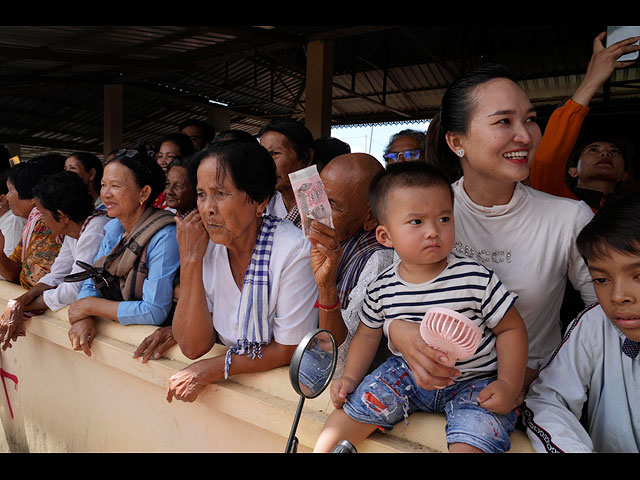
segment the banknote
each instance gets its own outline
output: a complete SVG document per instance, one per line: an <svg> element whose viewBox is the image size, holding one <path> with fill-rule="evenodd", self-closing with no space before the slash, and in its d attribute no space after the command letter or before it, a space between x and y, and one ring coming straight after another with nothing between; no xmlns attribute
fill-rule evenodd
<svg viewBox="0 0 640 480"><path fill-rule="evenodd" d="M324 186L319 175L316 165L312 165L303 169L290 173L289 176L296 200L301 219L302 229L304 236L308 237L311 220L317 220L333 228L332 215L330 204L325 191Z"/></svg>

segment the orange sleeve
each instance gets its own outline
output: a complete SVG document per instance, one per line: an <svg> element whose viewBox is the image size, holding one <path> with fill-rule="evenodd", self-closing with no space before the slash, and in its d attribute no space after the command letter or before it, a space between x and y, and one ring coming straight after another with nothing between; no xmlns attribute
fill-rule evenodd
<svg viewBox="0 0 640 480"><path fill-rule="evenodd" d="M565 103L554 111L549 120L533 161L530 166L530 174L529 178L531 187L544 192L558 196L576 198L564 181L566 165L572 150L576 144L584 119L589 111L589 107L580 104L569 98Z"/></svg>

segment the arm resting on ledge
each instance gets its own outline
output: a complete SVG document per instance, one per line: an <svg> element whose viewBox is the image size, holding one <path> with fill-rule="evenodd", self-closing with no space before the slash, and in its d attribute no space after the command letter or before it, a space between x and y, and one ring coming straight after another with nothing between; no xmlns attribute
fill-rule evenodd
<svg viewBox="0 0 640 480"><path fill-rule="evenodd" d="M216 381L224 379L225 355L215 357L198 361L169 378L169 386L167 394L167 401L171 402L173 398L188 402L193 402L206 386ZM266 371L289 364L297 345L283 345L273 341L261 349L262 357L253 359L245 355L234 355L228 374L233 375Z"/></svg>

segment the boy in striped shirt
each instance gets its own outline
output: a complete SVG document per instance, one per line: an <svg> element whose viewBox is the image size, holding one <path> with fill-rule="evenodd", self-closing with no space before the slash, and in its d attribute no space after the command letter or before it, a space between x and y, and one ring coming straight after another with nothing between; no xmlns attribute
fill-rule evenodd
<svg viewBox="0 0 640 480"><path fill-rule="evenodd" d="M453 194L448 181L439 171L422 162L406 162L389 166L373 180L370 193L371 206L379 222L376 233L379 243L395 249L399 260L384 271L369 285L360 318L360 324L350 346L343 376L332 383L331 396L335 409L329 417L316 443L315 452L326 452L345 439L356 445L378 428L386 432L414 411L445 412L447 419L446 435L450 452L502 452L510 449L510 437L517 418L513 410L522 387L528 352L526 327L514 305L516 296L508 291L492 271L470 259L457 257L451 253L454 241ZM456 376L442 389L425 389L418 386L409 366L390 342L390 350L395 354L370 374L366 375L383 334L392 321L420 322L431 307L449 308L469 317L483 332L480 345L473 357L455 363Z"/></svg>

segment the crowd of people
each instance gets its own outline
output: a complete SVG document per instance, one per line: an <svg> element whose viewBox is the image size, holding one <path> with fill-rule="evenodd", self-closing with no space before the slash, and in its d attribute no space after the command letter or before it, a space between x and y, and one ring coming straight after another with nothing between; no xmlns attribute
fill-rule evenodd
<svg viewBox="0 0 640 480"><path fill-rule="evenodd" d="M299 342L316 327L331 331L339 344L338 363L331 386L332 411L318 438L315 452L329 452L343 439L357 445L377 429L387 431L416 411L444 413L449 452L508 452L515 428L526 431L536 452L637 452L640 448L640 222L640 193L624 187L630 176L630 158L620 141L603 136L582 139L581 128L593 96L615 70L629 65L616 60L623 53L638 50L631 38L604 49L602 34L594 40L592 59L583 81L572 97L555 110L542 135L531 100L503 66L488 63L464 74L449 86L426 133L406 128L391 137L382 159L350 150L348 145L334 138L315 139L302 123L284 118L268 122L255 137L238 129L215 133L203 122L188 121L152 145L114 151L103 161L89 153L43 155L4 169L0 181L0 273L5 281L22 285L26 293L9 301L0 321L0 345L3 352L25 335L25 321L37 321L38 313L67 307L71 348L90 356L99 316L125 325L144 324L158 327L137 347L134 357L146 362L162 357L174 345L193 363L169 378L166 399L193 402L207 386L236 374L265 371L288 364ZM456 361L421 339L420 321L432 307L445 307L467 316L481 331L480 345L471 357ZM301 231L301 216L288 174L316 164L332 211L332 226L313 220L308 237ZM216 343L227 347L223 355L203 358Z"/></svg>

